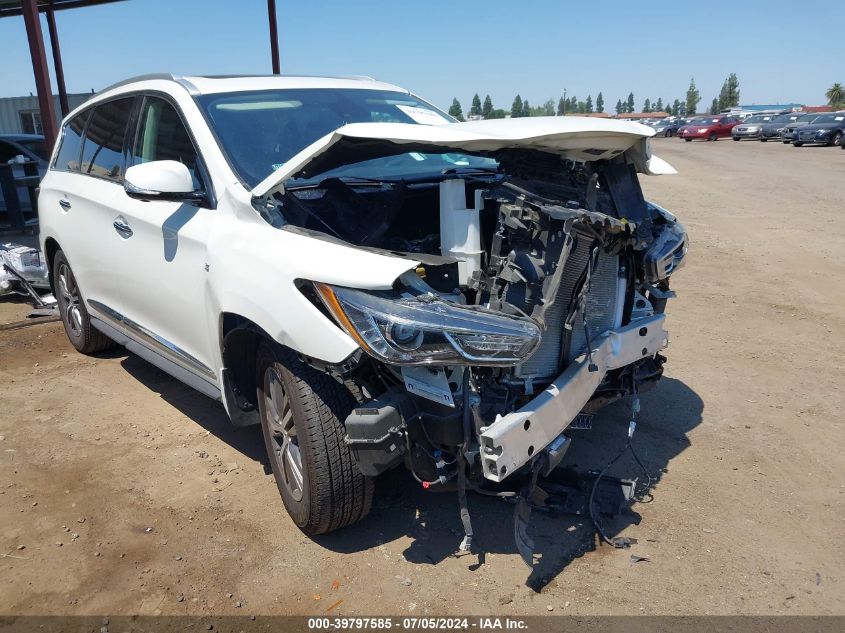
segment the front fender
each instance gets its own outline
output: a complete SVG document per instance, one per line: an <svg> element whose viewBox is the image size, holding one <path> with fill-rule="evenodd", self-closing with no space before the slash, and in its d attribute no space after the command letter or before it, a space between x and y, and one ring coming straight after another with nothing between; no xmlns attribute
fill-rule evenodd
<svg viewBox="0 0 845 633"><path fill-rule="evenodd" d="M413 260L366 251L345 244L274 228L263 221L249 223L236 218L220 217L209 244L210 306L217 315L227 312L238 314L252 321L280 343L304 355L330 363L339 363L357 349L357 344L328 317L323 314L297 287L298 280L315 281L362 289L390 289L398 276L419 264Z"/></svg>

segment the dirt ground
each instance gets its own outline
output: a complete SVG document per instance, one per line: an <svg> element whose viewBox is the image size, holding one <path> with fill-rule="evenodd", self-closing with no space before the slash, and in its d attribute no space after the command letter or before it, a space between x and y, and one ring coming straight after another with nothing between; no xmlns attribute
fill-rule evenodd
<svg viewBox="0 0 845 633"><path fill-rule="evenodd" d="M289 521L264 461L259 429L233 430L221 407L122 350L94 358L74 353L58 322L0 333L0 614L614 614L845 614L845 465L842 386L845 351L845 195L845 152L835 148L795 148L777 143L694 142L656 138L654 151L679 169L677 177L643 178L647 197L679 214L692 236L688 264L672 279L679 296L668 305L671 342L665 380L644 399L635 443L648 469L658 476L651 504L637 504L613 531L639 540L629 551L596 545L590 524L577 517L537 520L534 525L541 562L532 572L521 561L512 542L512 507L493 498L469 498L480 554L455 559L461 526L454 494L427 494L402 470L380 479L372 514L361 524L318 539L307 538ZM601 468L625 441L627 407L617 403L599 414L593 431L578 431L566 461L581 468ZM21 319L29 305L0 299L0 323ZM618 477L639 475L627 457L612 470ZM632 563L632 553L650 560Z"/></svg>

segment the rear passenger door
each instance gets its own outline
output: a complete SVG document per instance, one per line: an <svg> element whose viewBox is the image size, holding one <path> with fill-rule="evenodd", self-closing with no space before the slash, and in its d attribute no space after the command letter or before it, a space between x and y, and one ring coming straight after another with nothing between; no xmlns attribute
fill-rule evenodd
<svg viewBox="0 0 845 633"><path fill-rule="evenodd" d="M118 289L122 281L116 274L115 250L116 238L112 223L124 196L123 181L126 165L125 141L136 97L129 96L100 103L78 115L65 126L59 151L39 199L40 214L48 217L49 231L57 240L68 259L88 308L103 316L111 315L119 301Z"/></svg>
<svg viewBox="0 0 845 633"><path fill-rule="evenodd" d="M206 175L197 147L179 111L171 101L162 96L148 95L140 103L137 128L130 146L129 165L161 160L174 160L185 164L193 177L195 190L206 191L208 203L133 199L121 190L119 222L129 229L120 233L116 247L119 275L123 281L119 311L125 316L124 325L128 333L169 360L216 386L212 351L217 329L207 303L206 246L210 229L216 215L210 181Z"/></svg>

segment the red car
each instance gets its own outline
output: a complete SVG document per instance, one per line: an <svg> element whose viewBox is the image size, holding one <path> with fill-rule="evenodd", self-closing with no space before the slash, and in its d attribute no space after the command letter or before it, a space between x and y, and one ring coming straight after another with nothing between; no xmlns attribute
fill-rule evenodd
<svg viewBox="0 0 845 633"><path fill-rule="evenodd" d="M678 137L690 142L696 138L710 141L714 141L720 138L730 137L733 127L740 123L740 120L732 116L716 115L711 116L694 118L688 125L681 128L678 132Z"/></svg>

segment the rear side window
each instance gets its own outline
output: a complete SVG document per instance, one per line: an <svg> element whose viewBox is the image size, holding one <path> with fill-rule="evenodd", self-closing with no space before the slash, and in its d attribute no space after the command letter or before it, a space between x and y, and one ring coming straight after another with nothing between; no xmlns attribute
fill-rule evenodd
<svg viewBox="0 0 845 633"><path fill-rule="evenodd" d="M54 169L65 171L79 171L79 159L82 141L82 135L90 110L87 110L70 120L64 127L62 136L61 145L54 165Z"/></svg>
<svg viewBox="0 0 845 633"><path fill-rule="evenodd" d="M197 168L198 155L191 139L177 111L168 101L155 97L146 97L139 118L139 127L133 153L133 164L164 160L178 161L187 166L193 178L195 191L203 189L202 183Z"/></svg>
<svg viewBox="0 0 845 633"><path fill-rule="evenodd" d="M118 182L122 180L126 165L123 144L134 100L134 96L107 102L95 107L85 132L82 152L81 167L82 173Z"/></svg>

